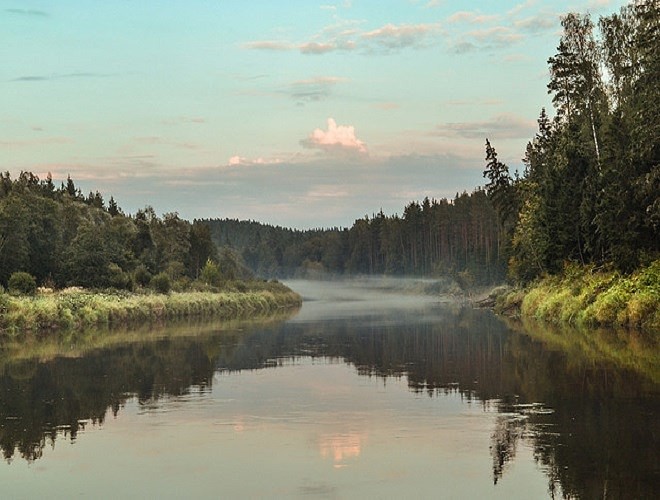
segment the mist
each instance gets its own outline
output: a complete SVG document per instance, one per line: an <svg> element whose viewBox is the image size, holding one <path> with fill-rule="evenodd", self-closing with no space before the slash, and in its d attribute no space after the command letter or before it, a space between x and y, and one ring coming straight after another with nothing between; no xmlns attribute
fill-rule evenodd
<svg viewBox="0 0 660 500"><path fill-rule="evenodd" d="M405 310L419 309L420 306L444 303L458 302L462 293L460 287L450 278L429 279L394 277L358 277L322 281L294 279L283 282L303 297L303 305L298 315L290 321L312 321L333 318L346 318L364 316L366 310L375 315L380 311Z"/></svg>

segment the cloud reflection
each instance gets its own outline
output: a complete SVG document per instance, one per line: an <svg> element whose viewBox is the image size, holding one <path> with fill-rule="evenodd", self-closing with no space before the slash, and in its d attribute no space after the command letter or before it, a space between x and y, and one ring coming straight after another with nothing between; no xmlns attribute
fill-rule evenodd
<svg viewBox="0 0 660 500"><path fill-rule="evenodd" d="M324 459L332 459L334 468L340 468L348 466L345 462L351 459L355 459L359 457L367 435L355 432L343 433L324 434L319 437L318 443L320 455Z"/></svg>

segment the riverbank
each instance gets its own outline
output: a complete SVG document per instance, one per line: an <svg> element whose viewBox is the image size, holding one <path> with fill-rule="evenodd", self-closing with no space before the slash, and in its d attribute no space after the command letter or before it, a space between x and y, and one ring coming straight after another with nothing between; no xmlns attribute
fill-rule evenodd
<svg viewBox="0 0 660 500"><path fill-rule="evenodd" d="M12 296L8 294L0 294L0 337L16 337L29 332L52 332L84 329L94 327L119 327L192 318L240 319L288 308L299 307L303 301L299 295L280 283L270 282L247 282L242 291L198 292L173 292L168 294L97 291L73 289L30 296Z"/></svg>
<svg viewBox="0 0 660 500"><path fill-rule="evenodd" d="M615 271L596 270L592 267L567 266L561 275L549 276L535 282L523 289L511 289L497 296L495 302L495 311L500 314L530 318L558 325L620 327L656 332L660 332L660 259L647 266L630 275L623 275Z"/></svg>

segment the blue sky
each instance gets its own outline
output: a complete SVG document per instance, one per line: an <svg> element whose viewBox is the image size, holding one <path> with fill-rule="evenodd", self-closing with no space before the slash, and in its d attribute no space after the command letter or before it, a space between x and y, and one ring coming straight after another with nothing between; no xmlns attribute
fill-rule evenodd
<svg viewBox="0 0 660 500"><path fill-rule="evenodd" d="M184 218L231 217L303 228L351 225L354 219L377 212L400 213L408 201L452 196L482 184L484 143L487 136L510 167L517 168L542 106L551 107L546 90L548 57L554 55L561 31L560 15L570 11L610 14L627 2L612 0L531 0L458 2L447 0L258 1L222 0L150 1L0 0L0 169L16 175L24 169L62 181L70 174L84 190L100 190L107 199L111 194L128 213L150 204L159 213L178 211Z"/></svg>

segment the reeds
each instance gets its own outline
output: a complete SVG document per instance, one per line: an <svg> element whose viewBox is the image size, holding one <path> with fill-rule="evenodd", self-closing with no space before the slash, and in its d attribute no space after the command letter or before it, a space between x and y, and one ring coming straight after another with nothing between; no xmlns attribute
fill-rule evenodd
<svg viewBox="0 0 660 500"><path fill-rule="evenodd" d="M0 293L0 336L16 337L26 332L47 332L96 327L114 327L189 318L210 317L221 319L232 319L247 318L284 308L298 306L301 302L301 297L282 285L257 283L246 286L246 291L198 292L187 292L163 294L153 293L105 292L94 292L77 289L33 296L12 296Z"/></svg>

